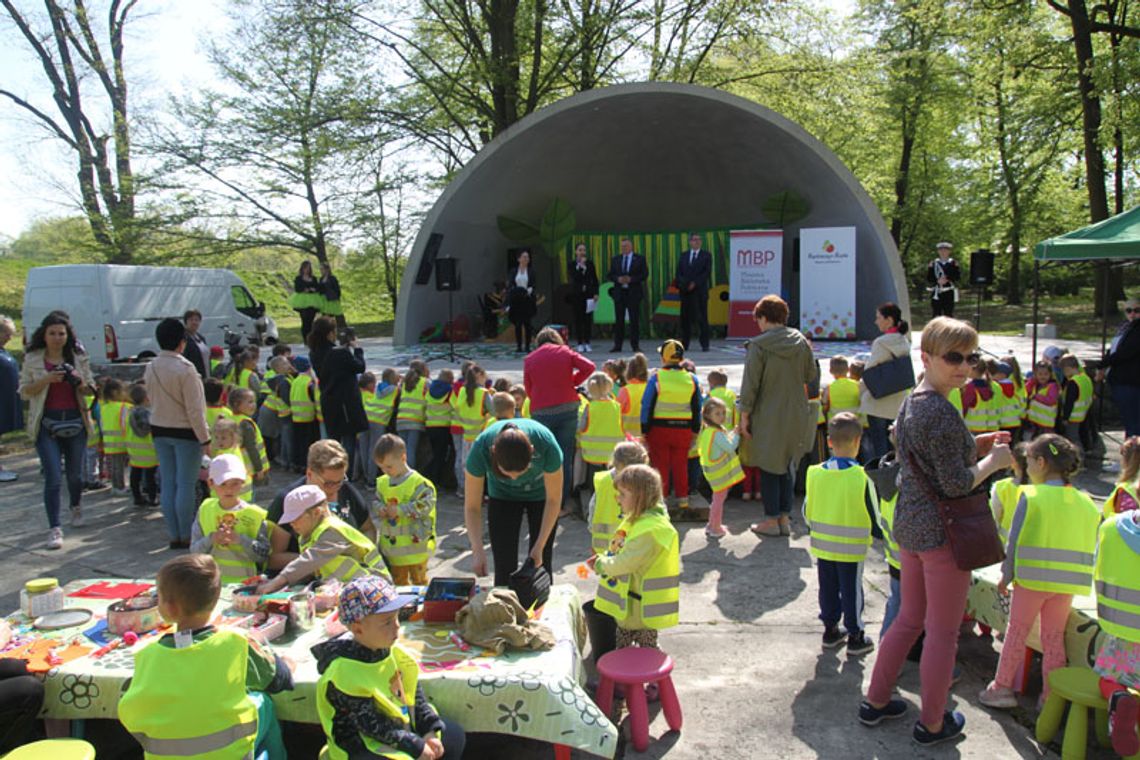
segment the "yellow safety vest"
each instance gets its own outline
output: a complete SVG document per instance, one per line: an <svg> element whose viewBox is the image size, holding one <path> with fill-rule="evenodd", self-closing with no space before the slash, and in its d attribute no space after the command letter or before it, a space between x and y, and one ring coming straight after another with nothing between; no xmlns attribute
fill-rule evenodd
<svg viewBox="0 0 1140 760"><path fill-rule="evenodd" d="M637 588L638 575L625 575L613 577L600 576L595 599L595 609L613 617L619 624L630 616L630 598L640 598L642 623L649 629L659 630L676 625L679 621L679 596L680 574L679 545L677 532L670 522L663 505L658 504L633 521L627 516L619 525L615 535L615 541L622 537L628 542L648 533L661 549L640 578L640 588Z"/></svg>
<svg viewBox="0 0 1140 760"><path fill-rule="evenodd" d="M1119 513L1116 503L1120 493L1128 493L1136 503L1140 505L1140 497L1137 490L1132 484L1122 483L1117 483L1113 491L1105 502L1103 508L1103 517L1107 519Z"/></svg>
<svg viewBox="0 0 1140 760"><path fill-rule="evenodd" d="M124 445L128 455L130 467L138 469L149 469L158 467L157 455L154 446L152 433L142 436L135 434L127 419L124 428Z"/></svg>
<svg viewBox="0 0 1140 760"><path fill-rule="evenodd" d="M805 515L810 531L810 553L817 558L840 562L861 562L865 558L868 547L871 543L871 519L867 511L865 499L868 488L873 488L862 467L855 465L842 470L825 469L821 464L808 467L806 483Z"/></svg>
<svg viewBox="0 0 1140 760"><path fill-rule="evenodd" d="M451 393L447 393L442 399L438 399L427 393L425 397L426 401L426 427L450 427L452 419Z"/></svg>
<svg viewBox="0 0 1140 760"><path fill-rule="evenodd" d="M843 377L834 380L828 388L829 402L826 414L828 422L837 414L843 412L858 413L860 406L860 395L858 383L850 378Z"/></svg>
<svg viewBox="0 0 1140 760"><path fill-rule="evenodd" d="M353 697L370 699L376 709L390 719L398 721L415 730L411 723L414 717L415 697L418 683L419 667L415 657L399 644L393 644L388 657L371 663L344 657L335 658L321 675L317 685L317 712L327 739L327 757L331 760L346 760L350 755L336 743L333 728L333 721L336 711L327 698L328 685L332 684L338 691ZM362 733L359 737L371 754L395 760L415 760L409 755Z"/></svg>
<svg viewBox="0 0 1140 760"><path fill-rule="evenodd" d="M987 431L991 432L999 430L1001 426L1003 414L1003 410L1006 403L1006 399L998 382L992 380L988 382L991 393L991 399L986 403L987 419Z"/></svg>
<svg viewBox="0 0 1140 760"><path fill-rule="evenodd" d="M210 376L213 377L217 369L223 362L219 359L210 358L209 360Z"/></svg>
<svg viewBox="0 0 1140 760"><path fill-rule="evenodd" d="M1002 479L992 483L991 494L996 497L1002 507L1001 519L998 523L998 530L1003 542L1007 540L1013 517L1020 499L1022 485L1018 483L1012 477Z"/></svg>
<svg viewBox="0 0 1140 760"><path fill-rule="evenodd" d="M586 428L576 434L583 461L591 464L604 465L608 463L615 447L626 439L622 427L622 415L619 403L611 399L589 401L585 412L588 416Z"/></svg>
<svg viewBox="0 0 1140 760"><path fill-rule="evenodd" d="M617 501L612 469L594 473L594 510L590 526L592 548L595 554L602 555L610 548L610 543L621 521L621 510Z"/></svg>
<svg viewBox="0 0 1140 760"><path fill-rule="evenodd" d="M471 404L467 404L467 389L463 388L452 396L452 403L457 424L462 428L464 440L469 443L473 442L485 427L490 416L486 409L486 388L476 387L472 395L473 400Z"/></svg>
<svg viewBox="0 0 1140 760"><path fill-rule="evenodd" d="M991 405L997 398L993 397L988 401L984 400L980 392L981 388L975 384L973 387L975 399L975 403L971 408L963 410L963 417L969 431L976 434L987 432L990 425Z"/></svg>
<svg viewBox="0 0 1140 760"><path fill-rule="evenodd" d="M1079 595L1086 594L1092 585L1097 534L1101 514L1088 495L1071 486L1028 485L1021 488L1026 500L1025 519L1018 534L1014 567L1014 581L1019 585L1038 591Z"/></svg>
<svg viewBox="0 0 1140 760"><path fill-rule="evenodd" d="M252 389L251 379L255 373L252 370L244 369L239 372L236 385L241 388Z"/></svg>
<svg viewBox="0 0 1140 760"><path fill-rule="evenodd" d="M401 421L421 424L425 424L426 414L425 406L426 402L427 380L421 377L411 391L401 385L401 394L397 410L397 427Z"/></svg>
<svg viewBox="0 0 1140 760"><path fill-rule="evenodd" d="M259 474L268 471L270 467L265 445L264 439L259 427L253 419L246 415L236 415L235 413L234 418L240 425L242 421L248 421L252 426L255 433L255 439L258 452L262 465L258 473L252 474ZM252 470L252 460L243 447L242 452L243 463L249 474Z"/></svg>
<svg viewBox="0 0 1140 760"><path fill-rule="evenodd" d="M961 388L952 388L948 394L947 399L955 409L956 409L960 416L963 414L961 395Z"/></svg>
<svg viewBox="0 0 1140 760"><path fill-rule="evenodd" d="M624 386L630 401L630 408L628 413L623 413L622 424L624 430L636 437L642 435L641 418L642 403L647 384L642 381L631 381Z"/></svg>
<svg viewBox="0 0 1140 760"><path fill-rule="evenodd" d="M303 552L312 545L327 531L332 530L350 544L347 553L333 558L318 569L315 574L321 580L333 578L345 583L356 577L363 575L378 575L389 577L383 558L374 544L363 533L332 514L326 516L311 534L300 542L300 550Z"/></svg>
<svg viewBox="0 0 1140 760"><path fill-rule="evenodd" d="M373 394L379 406L382 410L382 424L386 427L391 421L399 394L398 390L394 389L390 392L382 396Z"/></svg>
<svg viewBox="0 0 1140 760"><path fill-rule="evenodd" d="M307 374L299 374L291 381L290 390L290 408L293 421L299 423L307 423L316 420L316 415L315 387L313 397L310 397L310 387L315 385L313 378Z"/></svg>
<svg viewBox="0 0 1140 760"><path fill-rule="evenodd" d="M436 523L436 508L434 501L430 514L431 532L425 542L415 538L411 519L402 515L393 519L384 519L374 512L372 518L377 530L379 550L390 566L416 565L426 563L434 552L436 545L435 527ZM416 491L422 484L426 484L435 496L435 485L418 471L410 470L407 478L399 486L392 486L388 475L381 475L376 482L376 494L383 505L402 505L411 502Z"/></svg>
<svg viewBox="0 0 1140 760"><path fill-rule="evenodd" d="M1076 383L1078 388L1078 396L1072 408L1069 420L1070 422L1079 423L1085 420L1093 402L1093 383L1091 378L1083 372L1081 372L1070 379Z"/></svg>
<svg viewBox="0 0 1140 760"><path fill-rule="evenodd" d="M124 430L125 412L130 405L124 402L114 401L103 401L100 408L100 424L102 432L103 448L105 454L120 454L127 453Z"/></svg>
<svg viewBox="0 0 1140 760"><path fill-rule="evenodd" d="M232 418L233 414L229 408L224 406L206 406L206 420L208 428L212 433L216 421L221 418Z"/></svg>
<svg viewBox="0 0 1140 760"><path fill-rule="evenodd" d="M522 418L531 418L531 410L530 397L525 398L522 406L521 415Z"/></svg>
<svg viewBox="0 0 1140 760"><path fill-rule="evenodd" d="M197 520L204 535L210 535L226 523L230 524L235 533L252 541L256 540L267 517L267 512L256 505L240 502L237 508L230 510L223 509L216 497L204 499L198 510ZM250 559L240 543L223 546L213 544L210 552L219 566L222 575L221 579L222 583L239 583L259 574L260 570L256 562Z"/></svg>
<svg viewBox="0 0 1140 760"><path fill-rule="evenodd" d="M287 418L291 417L291 409L288 402L282 399L276 391L271 387L269 374L267 373L266 380L262 387L263 392L266 394L263 402L263 406L276 414L278 418ZM282 376L287 384L289 382L291 390L291 380L286 376ZM278 377L275 373L273 377Z"/></svg>
<svg viewBox="0 0 1140 760"><path fill-rule="evenodd" d="M879 499L879 522L884 538L884 553L888 565L898 570L901 569L901 558L899 546L893 532L893 519L898 496L897 492L890 499Z"/></svg>
<svg viewBox="0 0 1140 760"><path fill-rule="evenodd" d="M692 419L691 399L696 389L691 373L677 367L667 367L657 371L657 394L653 414L653 419L670 419L687 420Z"/></svg>
<svg viewBox="0 0 1140 760"><path fill-rule="evenodd" d="M714 458L712 452L712 445L717 429L706 424L702 428L698 438L698 446L700 462L704 476L709 486L714 493L723 491L744 480L744 474L740 464L739 456L734 452Z"/></svg>
<svg viewBox="0 0 1140 760"><path fill-rule="evenodd" d="M117 707L119 720L143 747L147 759L196 757L200 760L228 760L253 756L258 725L257 708L246 692L249 641L237 632L221 629L204 639L182 648L169 647L157 641L135 652L134 674Z"/></svg>
<svg viewBox="0 0 1140 760"><path fill-rule="evenodd" d="M721 400L725 403L727 410L726 419L724 424L725 428L731 430L736 427L737 413L736 405L737 403L737 397L735 393L726 387L722 386L720 387L710 388L708 395Z"/></svg>
<svg viewBox="0 0 1140 760"><path fill-rule="evenodd" d="M262 378L262 382L259 388L259 394L264 397L269 393L269 381L278 375L274 370L267 368Z"/></svg>
<svg viewBox="0 0 1140 760"><path fill-rule="evenodd" d="M244 501L252 502L253 498L253 484L252 473L249 465L248 458L242 447L239 445L231 448L215 450L214 457L224 454L232 455L242 460L246 470L246 476L242 490L239 494L239 498Z"/></svg>
<svg viewBox="0 0 1140 760"><path fill-rule="evenodd" d="M1040 392L1047 391L1049 386L1047 383L1043 389L1037 388L1033 396L1029 399L1028 406L1027 416L1030 422L1041 427L1051 429L1055 426L1058 407L1057 403L1050 405L1046 403L1038 398Z"/></svg>
<svg viewBox="0 0 1140 760"><path fill-rule="evenodd" d="M1132 643L1140 643L1140 557L1126 542L1120 534L1119 521L1131 519L1131 515L1117 515L1105 521L1099 528L1099 546L1095 570L1095 580L1098 620L1101 628L1110 634Z"/></svg>
<svg viewBox="0 0 1140 760"><path fill-rule="evenodd" d="M998 395L1001 399L1001 403L999 415L999 429L1015 429L1021 426L1021 416L1024 405L1021 399L1020 394L1015 384L1010 380L997 381ZM1004 392L1005 387L1013 388L1013 394L1007 398Z"/></svg>

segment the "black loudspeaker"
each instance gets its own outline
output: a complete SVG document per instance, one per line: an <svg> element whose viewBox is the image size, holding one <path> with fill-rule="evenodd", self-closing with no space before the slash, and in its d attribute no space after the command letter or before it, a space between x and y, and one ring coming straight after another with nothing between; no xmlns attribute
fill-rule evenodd
<svg viewBox="0 0 1140 760"><path fill-rule="evenodd" d="M987 249L979 249L970 254L970 284L980 286L988 286L993 284L994 278L994 268L995 254Z"/></svg>
<svg viewBox="0 0 1140 760"><path fill-rule="evenodd" d="M437 291L457 291L460 289L457 262L455 258L439 258L435 260L435 283Z"/></svg>
<svg viewBox="0 0 1140 760"><path fill-rule="evenodd" d="M420 261L415 280L415 284L420 285L425 285L430 282L433 263L436 261L442 243L443 235L440 233L431 233Z"/></svg>

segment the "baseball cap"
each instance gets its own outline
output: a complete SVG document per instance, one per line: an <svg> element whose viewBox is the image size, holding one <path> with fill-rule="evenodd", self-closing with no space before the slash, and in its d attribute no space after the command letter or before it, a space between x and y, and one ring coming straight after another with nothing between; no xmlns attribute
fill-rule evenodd
<svg viewBox="0 0 1140 760"><path fill-rule="evenodd" d="M1008 363L1003 361L999 361L996 365L995 369L999 373L1007 375L1011 375L1013 371L1012 365Z"/></svg>
<svg viewBox="0 0 1140 760"><path fill-rule="evenodd" d="M240 457L232 454L222 454L210 460L209 471L209 480L216 485L220 485L228 480L235 479L245 480L247 476L246 468Z"/></svg>
<svg viewBox="0 0 1140 760"><path fill-rule="evenodd" d="M285 496L283 512L279 522L283 524L291 523L309 509L327 501L325 493L319 486L306 484L292 490Z"/></svg>
<svg viewBox="0 0 1140 760"><path fill-rule="evenodd" d="M216 345L210 347L209 351L210 355L210 358L215 358L220 359L224 357L224 351L222 347Z"/></svg>
<svg viewBox="0 0 1140 760"><path fill-rule="evenodd" d="M418 597L414 594L400 594L388 579L380 576L359 576L348 583L341 590L338 603L339 619L343 625L348 626L370 615L395 611L415 602Z"/></svg>
<svg viewBox="0 0 1140 760"><path fill-rule="evenodd" d="M1050 345L1044 349L1043 354L1044 358L1052 362L1057 360L1065 353L1064 349L1055 345Z"/></svg>
<svg viewBox="0 0 1140 760"><path fill-rule="evenodd" d="M684 358L684 347L681 342L673 339L670 339L665 341L659 349L662 360L666 363L676 363L680 361Z"/></svg>
<svg viewBox="0 0 1140 760"><path fill-rule="evenodd" d="M308 357L299 355L293 357L292 360L293 365L297 372L302 373L308 372L311 367L311 363Z"/></svg>

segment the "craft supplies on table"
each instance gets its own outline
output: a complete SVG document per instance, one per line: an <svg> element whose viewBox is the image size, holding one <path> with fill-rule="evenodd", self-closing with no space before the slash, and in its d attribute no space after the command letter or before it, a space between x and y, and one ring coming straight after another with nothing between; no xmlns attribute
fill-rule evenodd
<svg viewBox="0 0 1140 760"><path fill-rule="evenodd" d="M20 593L20 607L26 616L32 619L64 609L64 591L59 586L58 579L47 577L34 579L27 581Z"/></svg>
<svg viewBox="0 0 1140 760"><path fill-rule="evenodd" d="M433 578L430 583L424 596L423 609L423 622L454 624L456 613L468 603L477 590L476 580L469 578Z"/></svg>

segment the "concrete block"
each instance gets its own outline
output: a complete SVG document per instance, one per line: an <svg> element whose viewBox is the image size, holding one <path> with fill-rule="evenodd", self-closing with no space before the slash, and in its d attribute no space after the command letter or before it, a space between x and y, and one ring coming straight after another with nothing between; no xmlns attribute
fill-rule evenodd
<svg viewBox="0 0 1140 760"><path fill-rule="evenodd" d="M1037 335L1038 339L1057 339L1057 334L1056 325L1052 324L1037 324ZM1028 338L1032 338L1034 325L1029 323L1024 326L1024 336Z"/></svg>

